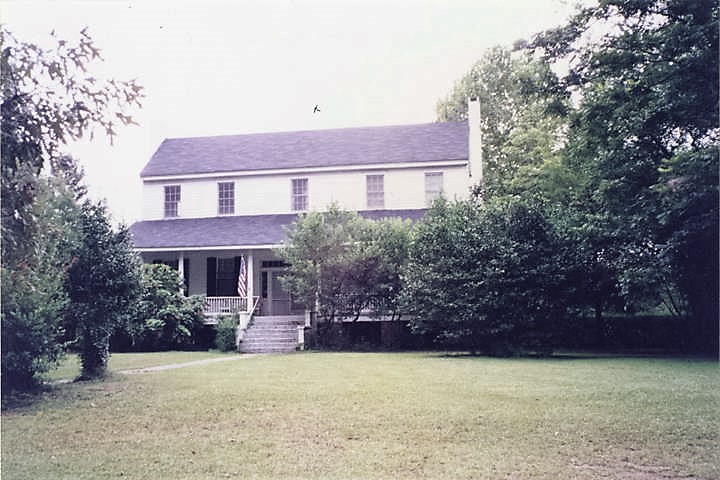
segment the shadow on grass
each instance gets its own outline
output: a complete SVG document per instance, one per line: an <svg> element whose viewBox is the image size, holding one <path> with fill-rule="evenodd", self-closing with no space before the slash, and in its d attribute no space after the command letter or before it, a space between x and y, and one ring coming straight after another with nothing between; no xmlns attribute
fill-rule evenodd
<svg viewBox="0 0 720 480"><path fill-rule="evenodd" d="M31 406L46 394L52 391L53 387L50 385L42 384L23 391L11 391L9 392L3 391L1 402L1 410L4 412L23 408Z"/></svg>
<svg viewBox="0 0 720 480"><path fill-rule="evenodd" d="M559 360L557 361L570 360L615 359L627 359L631 358L648 359L660 359L694 361L718 361L718 357L707 355L689 353L673 350L630 350L608 351L582 350L584 351L571 350L565 351L561 350L548 354L539 354L531 352L520 354L502 356L492 355L485 353L472 353L465 351L436 352L428 355L446 358L473 359L483 358L500 360L507 359Z"/></svg>
<svg viewBox="0 0 720 480"><path fill-rule="evenodd" d="M124 380L124 376L113 372L108 372L101 377L86 379L79 377L72 379L66 379L51 381L39 382L25 389L3 390L1 398L1 409L3 412L28 408L32 408L38 403L48 399L57 399L63 397L72 398L82 395L82 391L83 387L88 386L91 390L99 388L106 389L113 389L113 385ZM75 386L80 387L80 389L74 388Z"/></svg>

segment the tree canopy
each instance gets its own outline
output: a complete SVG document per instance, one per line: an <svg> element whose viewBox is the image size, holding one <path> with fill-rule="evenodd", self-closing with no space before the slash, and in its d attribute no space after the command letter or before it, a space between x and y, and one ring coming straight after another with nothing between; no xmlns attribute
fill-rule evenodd
<svg viewBox="0 0 720 480"><path fill-rule="evenodd" d="M134 123L130 111L139 106L143 95L142 87L134 81L104 80L97 78L89 71L93 63L103 58L86 29L82 31L77 43L57 38L53 32L54 48L47 49L19 40L3 26L0 30L1 121L2 205L2 253L4 261L8 262L22 252L26 239L34 230L30 209L35 196L37 177L44 167L54 168L62 161L64 144L99 130L113 139L117 133L117 126Z"/></svg>
<svg viewBox="0 0 720 480"><path fill-rule="evenodd" d="M75 332L68 331L72 325L65 316L70 301L77 301L78 297L68 295L68 275L84 264L90 269L112 267L101 254L94 257L97 263L89 263L81 246L88 244L91 229L86 221L91 217L100 225L108 226L107 213L99 206L83 206L86 189L82 182L82 169L62 151L68 142L99 131L113 138L117 133L117 126L134 123L129 111L141 105L142 89L135 81L102 80L94 77L90 71L94 62L101 59L99 51L85 29L76 42L59 39L52 33L54 47L48 49L19 40L2 25L0 29L0 148L2 183L1 225L2 241L2 370L3 391L29 386L58 359Z"/></svg>
<svg viewBox="0 0 720 480"><path fill-rule="evenodd" d="M484 199L506 196L544 203L558 234L565 239L567 274L577 278L572 287L579 305L594 310L597 321L607 309L629 313L663 304L667 311L689 315L688 331L694 331L694 346L717 352L718 328L718 230L718 157L720 149L718 42L718 4L710 0L684 0L654 1L601 0L598 4L581 9L563 26L537 34L530 42L517 42L514 51L497 47L484 55L438 107L438 120L465 120L467 97L478 96L483 106L482 123L487 178ZM551 65L567 64L567 73L558 78Z"/></svg>
<svg viewBox="0 0 720 480"><path fill-rule="evenodd" d="M538 208L519 201L503 198L486 201L481 209L475 202L457 202L437 201L424 219L413 230L408 264L404 274L405 288L403 293L404 303L413 331L433 337L444 344L496 355L506 355L516 351L531 350L545 352L552 350L553 323L564 320L568 309L567 287L560 257L562 251L552 226Z"/></svg>
<svg viewBox="0 0 720 480"><path fill-rule="evenodd" d="M116 232L112 229L104 206L87 201L81 206L79 228L81 237L66 279L66 287L70 301L68 307L69 324L73 326L79 343L83 377L92 378L104 375L109 355L109 341L115 327L123 321L124 317L134 312L134 306L140 294L140 259L133 250L129 231L125 226Z"/></svg>
<svg viewBox="0 0 720 480"><path fill-rule="evenodd" d="M572 117L565 157L567 167L585 172L584 197L595 221L601 220L609 235L617 240L618 259L634 263L641 251L655 253L646 257L655 267L667 272L687 301L699 342L712 351L717 351L718 285L718 150L720 146L719 97L718 4L710 0L682 0L639 2L604 0L597 6L582 10L565 26L539 34L529 46L549 60L572 59L571 67L563 82L569 90L577 92L581 99Z"/></svg>
<svg viewBox="0 0 720 480"><path fill-rule="evenodd" d="M406 260L407 248L408 223L400 220L373 221L365 219L356 213L345 211L334 205L326 212L311 212L298 218L288 233L288 244L276 253L290 265L284 283L297 301L316 311L322 322L319 330L321 342L327 341L337 321L346 320L356 320L363 313L375 316L387 315L394 318L400 315L399 297L401 289L400 273Z"/></svg>
<svg viewBox="0 0 720 480"><path fill-rule="evenodd" d="M479 98L481 106L481 127L483 134L484 185L476 187L486 190L487 195L502 194L519 189L542 188L542 184L533 181L533 177L546 169L550 173L558 163L560 150L564 142L566 117L569 107L569 96L550 67L549 62L532 56L523 51L515 51L502 47L496 47L487 51L477 63L455 85L451 93L437 104L437 117L439 121L459 121L467 119L468 98Z"/></svg>

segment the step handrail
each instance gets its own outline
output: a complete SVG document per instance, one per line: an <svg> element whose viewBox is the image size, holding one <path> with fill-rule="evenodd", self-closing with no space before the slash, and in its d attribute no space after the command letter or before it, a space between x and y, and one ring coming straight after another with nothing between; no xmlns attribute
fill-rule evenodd
<svg viewBox="0 0 720 480"><path fill-rule="evenodd" d="M236 330L236 348L239 350L242 341L246 331L250 326L260 299L259 295L252 297L253 303L252 307L249 311L243 312L238 312L239 319L238 324ZM239 297L244 299L247 305L247 297Z"/></svg>

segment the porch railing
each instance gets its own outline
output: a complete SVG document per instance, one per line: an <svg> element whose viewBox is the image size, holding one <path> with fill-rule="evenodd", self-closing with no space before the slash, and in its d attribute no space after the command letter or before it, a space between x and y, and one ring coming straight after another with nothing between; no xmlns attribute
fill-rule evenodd
<svg viewBox="0 0 720 480"><path fill-rule="evenodd" d="M247 297L227 296L222 297L206 297L205 302L205 315L212 316L224 315L225 314L231 315L235 313L247 311Z"/></svg>

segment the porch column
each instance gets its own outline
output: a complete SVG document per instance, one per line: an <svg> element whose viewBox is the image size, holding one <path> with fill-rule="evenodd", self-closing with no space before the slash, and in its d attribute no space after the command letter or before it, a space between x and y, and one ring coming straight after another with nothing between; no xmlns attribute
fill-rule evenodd
<svg viewBox="0 0 720 480"><path fill-rule="evenodd" d="M185 277L184 272L184 252L180 251L178 255L178 274L181 279L183 279L183 283L180 290L183 295L184 295L184 281Z"/></svg>
<svg viewBox="0 0 720 480"><path fill-rule="evenodd" d="M254 304L254 261L253 254L252 250L249 250L247 256L247 276L248 280L247 285L247 294L248 298L247 305L247 312L251 314Z"/></svg>

